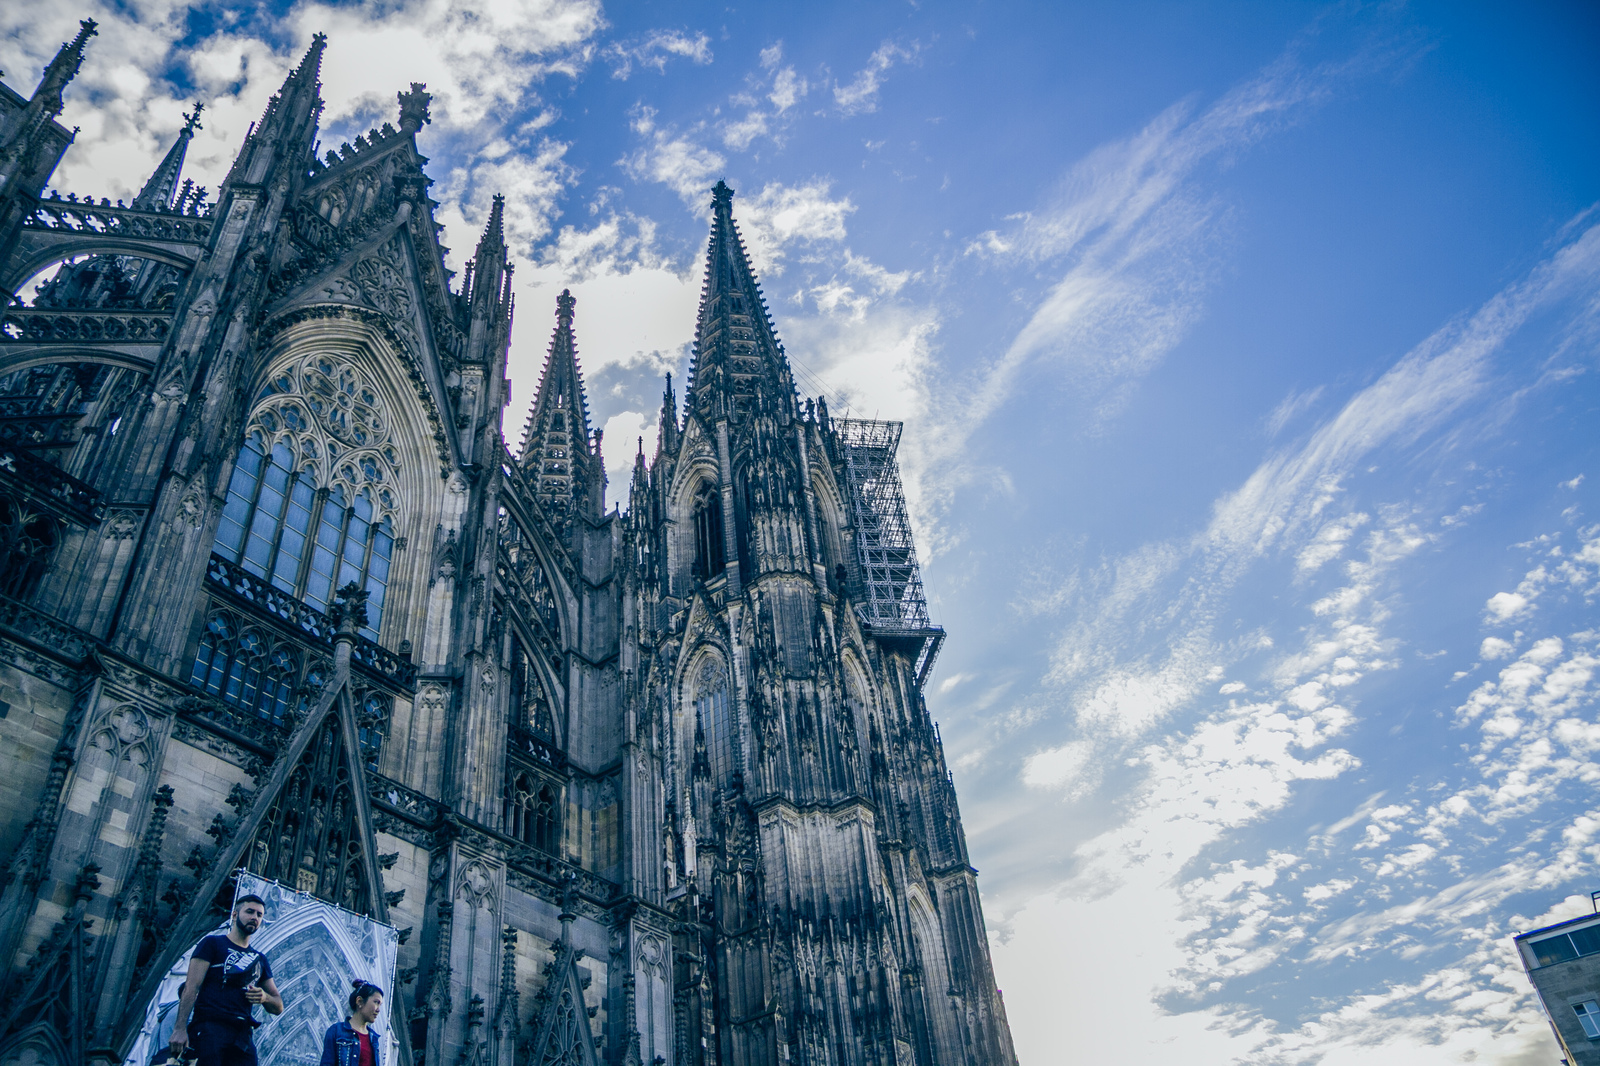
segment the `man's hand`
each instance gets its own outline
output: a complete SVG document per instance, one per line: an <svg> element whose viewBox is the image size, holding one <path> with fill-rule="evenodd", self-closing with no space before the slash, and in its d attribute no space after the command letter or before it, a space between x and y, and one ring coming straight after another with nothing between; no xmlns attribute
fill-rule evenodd
<svg viewBox="0 0 1600 1066"><path fill-rule="evenodd" d="M257 985L253 983L244 988L244 994L248 1001L253 1005L263 1003L267 997L266 993Z"/></svg>
<svg viewBox="0 0 1600 1066"><path fill-rule="evenodd" d="M174 1028L169 1039L169 1058L174 1061L180 1061L187 1046L188 1040L186 1026L180 1022Z"/></svg>

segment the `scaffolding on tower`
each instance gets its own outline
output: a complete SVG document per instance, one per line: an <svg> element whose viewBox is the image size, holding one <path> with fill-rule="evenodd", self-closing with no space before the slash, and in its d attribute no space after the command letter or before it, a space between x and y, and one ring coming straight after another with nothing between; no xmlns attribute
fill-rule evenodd
<svg viewBox="0 0 1600 1066"><path fill-rule="evenodd" d="M856 610L862 625L878 639L911 646L918 686L926 682L945 636L944 629L931 623L914 544L913 533L895 456L903 428L902 422L845 418L832 421L842 448L847 486L856 532L856 554L862 583Z"/></svg>

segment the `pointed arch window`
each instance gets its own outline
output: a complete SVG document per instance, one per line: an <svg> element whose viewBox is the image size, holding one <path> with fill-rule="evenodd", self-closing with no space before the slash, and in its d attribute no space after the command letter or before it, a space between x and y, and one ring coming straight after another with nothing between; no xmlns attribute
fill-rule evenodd
<svg viewBox="0 0 1600 1066"><path fill-rule="evenodd" d="M388 441L387 419L378 395L358 369L327 356L317 356L277 374L263 389L233 471L213 551L321 611L327 611L336 590L353 581L368 590L368 621L360 635L378 639L395 542L396 499L393 487L399 457Z"/></svg>
<svg viewBox="0 0 1600 1066"><path fill-rule="evenodd" d="M191 673L190 683L208 694L274 722L282 722L293 704L300 672L299 656L290 644L275 645L261 630L241 626L234 616L226 612L216 612L208 620Z"/></svg>
<svg viewBox="0 0 1600 1066"><path fill-rule="evenodd" d="M693 507L693 526L695 538L694 575L704 580L710 580L723 572L726 564L723 517L720 496L708 482L696 495Z"/></svg>
<svg viewBox="0 0 1600 1066"><path fill-rule="evenodd" d="M555 732L551 705L530 654L520 638L513 638L514 654L512 662L512 693L515 721L545 742L555 742Z"/></svg>
<svg viewBox="0 0 1600 1066"><path fill-rule="evenodd" d="M551 854L557 853L559 842L559 824L557 816L556 791L549 782L537 775L524 772L516 775L506 800L505 821L507 834L524 843Z"/></svg>
<svg viewBox="0 0 1600 1066"><path fill-rule="evenodd" d="M699 669L695 685L694 713L696 726L704 738L710 781L719 790L729 785L734 768L733 747L733 726L729 697L727 674L720 661L709 656Z"/></svg>

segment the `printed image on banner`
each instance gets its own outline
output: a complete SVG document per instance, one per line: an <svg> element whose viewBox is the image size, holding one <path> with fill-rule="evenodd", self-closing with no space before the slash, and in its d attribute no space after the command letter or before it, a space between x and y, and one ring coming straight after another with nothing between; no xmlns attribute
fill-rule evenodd
<svg viewBox="0 0 1600 1066"><path fill-rule="evenodd" d="M324 1033L330 1025L346 1018L351 982L358 978L374 983L385 991L385 1009L371 1030L382 1042L383 1062L396 1063L397 1045L390 1025L398 942L398 932L390 926L241 870L234 897L253 894L265 900L266 915L262 928L252 937L249 945L267 956L286 1009L276 1017L256 1006L253 1013L261 1024L254 1034L259 1061L277 1066L319 1066ZM146 1066L166 1049L193 945L170 968L149 1008L141 1034L126 1061L132 1066ZM212 933L226 934L230 922L224 921Z"/></svg>

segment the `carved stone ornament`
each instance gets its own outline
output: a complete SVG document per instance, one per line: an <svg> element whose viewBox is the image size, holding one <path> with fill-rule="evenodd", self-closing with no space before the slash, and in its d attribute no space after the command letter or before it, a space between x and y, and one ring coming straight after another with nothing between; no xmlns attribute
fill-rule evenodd
<svg viewBox="0 0 1600 1066"><path fill-rule="evenodd" d="M124 745L130 745L145 737L150 731L148 720L139 708L129 705L123 705L114 710L107 718L106 723Z"/></svg>
<svg viewBox="0 0 1600 1066"><path fill-rule="evenodd" d="M463 867L457 879L456 896L465 899L475 907L491 905L494 886L494 879L486 867L480 862L473 860Z"/></svg>
<svg viewBox="0 0 1600 1066"><path fill-rule="evenodd" d="M131 539L136 536L140 525L140 513L128 510L116 510L109 513L102 525L102 535L107 539L120 540Z"/></svg>
<svg viewBox="0 0 1600 1066"><path fill-rule="evenodd" d="M324 291L329 298L340 301L353 303L359 301L361 296L360 287L349 279L344 277L339 277L331 280L324 287Z"/></svg>
<svg viewBox="0 0 1600 1066"><path fill-rule="evenodd" d="M204 524L205 510L204 494L199 483L198 477L188 487L178 504L177 519L181 523L192 528L197 528Z"/></svg>

